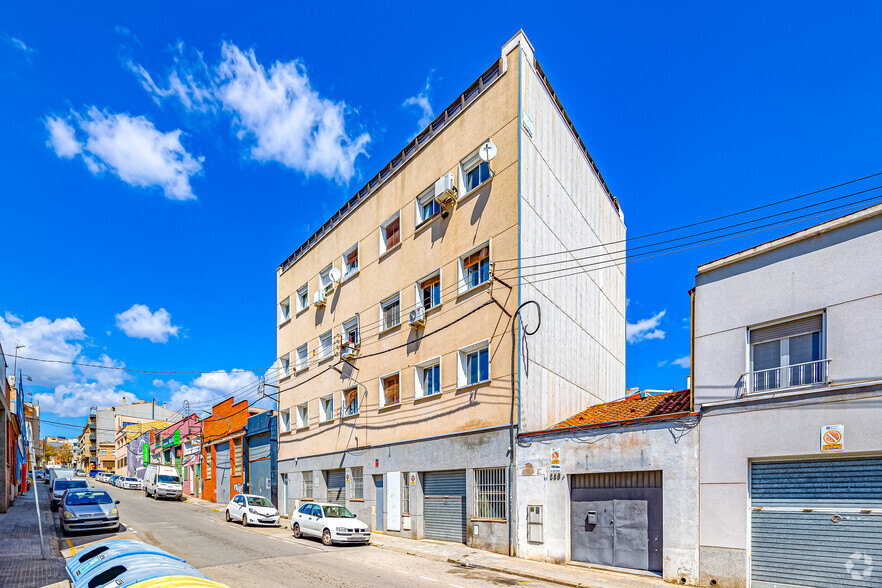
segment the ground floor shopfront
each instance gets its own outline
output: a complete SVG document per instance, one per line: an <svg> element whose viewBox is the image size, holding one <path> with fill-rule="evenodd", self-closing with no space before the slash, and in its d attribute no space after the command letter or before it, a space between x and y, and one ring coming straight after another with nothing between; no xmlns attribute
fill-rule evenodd
<svg viewBox="0 0 882 588"><path fill-rule="evenodd" d="M278 461L280 510L287 515L293 512L305 501L327 501L345 505L359 518L378 531L407 538L444 540L464 543L472 547L503 553L509 553L509 431L507 427L465 433L282 460ZM287 442L282 435L280 445Z"/></svg>
<svg viewBox="0 0 882 588"><path fill-rule="evenodd" d="M882 586L882 434L882 382L871 385L790 392L705 405L700 427L700 586L769 588L773 586L816 587Z"/></svg>

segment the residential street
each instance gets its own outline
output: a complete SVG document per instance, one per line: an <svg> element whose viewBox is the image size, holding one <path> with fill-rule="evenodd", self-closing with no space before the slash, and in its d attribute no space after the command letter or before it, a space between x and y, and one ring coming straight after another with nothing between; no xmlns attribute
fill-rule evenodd
<svg viewBox="0 0 882 588"><path fill-rule="evenodd" d="M211 578L232 586L289 586L293 583L343 587L377 585L390 587L429 586L449 586L456 587L525 585L546 587L551 585L515 576L473 569L367 546L336 546L329 548L312 539L294 539L288 528L243 528L239 523L225 523L223 515L204 506L172 501L156 501L146 498L142 492L121 489L91 481L91 485L107 491L121 501L119 508L124 530L117 534L117 538L136 538L158 546L182 557ZM75 548L112 535L91 534L66 537ZM61 547L68 547L66 539Z"/></svg>

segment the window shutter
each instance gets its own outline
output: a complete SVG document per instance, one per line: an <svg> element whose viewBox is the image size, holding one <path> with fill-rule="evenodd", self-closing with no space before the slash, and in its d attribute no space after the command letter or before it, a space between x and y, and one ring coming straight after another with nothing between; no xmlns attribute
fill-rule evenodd
<svg viewBox="0 0 882 588"><path fill-rule="evenodd" d="M385 398L386 404L393 404L397 402L398 399L399 383L397 375L385 379L384 384Z"/></svg>
<svg viewBox="0 0 882 588"><path fill-rule="evenodd" d="M434 285L440 283L440 276L437 275L432 277L421 283L421 289L424 289Z"/></svg>
<svg viewBox="0 0 882 588"><path fill-rule="evenodd" d="M480 250L472 254L467 257L463 264L464 267L469 267L489 257L489 247L485 247Z"/></svg>
<svg viewBox="0 0 882 588"><path fill-rule="evenodd" d="M792 336L816 332L821 332L823 323L823 315L819 314L795 320L766 327L750 330L750 343L754 344L787 338Z"/></svg>
<svg viewBox="0 0 882 588"><path fill-rule="evenodd" d="M400 219L396 218L395 220L391 222L387 225L385 230L386 236L386 248L388 249L395 246L399 241L399 235Z"/></svg>
<svg viewBox="0 0 882 588"><path fill-rule="evenodd" d="M358 251L357 249L354 251L350 252L347 256L347 265L349 265L357 261L358 257Z"/></svg>

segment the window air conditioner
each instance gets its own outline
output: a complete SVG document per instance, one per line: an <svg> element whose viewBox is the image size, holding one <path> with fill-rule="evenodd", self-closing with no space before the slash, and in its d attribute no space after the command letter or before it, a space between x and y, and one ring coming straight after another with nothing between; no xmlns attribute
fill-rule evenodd
<svg viewBox="0 0 882 588"><path fill-rule="evenodd" d="M454 174L449 172L437 180L435 184L435 199L442 207L446 207L456 203L457 199L457 191Z"/></svg>
<svg viewBox="0 0 882 588"><path fill-rule="evenodd" d="M413 328L417 328L425 326L426 318L425 314L425 310L423 306L418 306L409 312L409 325Z"/></svg>
<svg viewBox="0 0 882 588"><path fill-rule="evenodd" d="M343 341L341 348L341 359L348 359L357 357L359 346L357 343L352 342L348 341Z"/></svg>
<svg viewBox="0 0 882 588"><path fill-rule="evenodd" d="M325 307L326 303L326 298L327 298L326 294L324 290L317 290L314 295L314 306L317 308L321 308Z"/></svg>

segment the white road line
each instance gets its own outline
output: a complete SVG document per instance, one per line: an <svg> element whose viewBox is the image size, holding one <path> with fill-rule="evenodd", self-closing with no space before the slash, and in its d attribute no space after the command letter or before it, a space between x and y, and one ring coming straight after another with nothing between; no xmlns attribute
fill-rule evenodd
<svg viewBox="0 0 882 588"><path fill-rule="evenodd" d="M409 575L409 572L396 569L395 571L402 574Z"/></svg>
<svg viewBox="0 0 882 588"><path fill-rule="evenodd" d="M450 587L455 588L464 588L458 585L453 584L449 584Z"/></svg>
<svg viewBox="0 0 882 588"><path fill-rule="evenodd" d="M431 578L430 578L423 576L418 576L421 578L426 580L435 582L439 582L439 580Z"/></svg>

